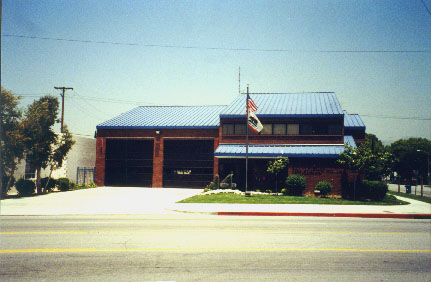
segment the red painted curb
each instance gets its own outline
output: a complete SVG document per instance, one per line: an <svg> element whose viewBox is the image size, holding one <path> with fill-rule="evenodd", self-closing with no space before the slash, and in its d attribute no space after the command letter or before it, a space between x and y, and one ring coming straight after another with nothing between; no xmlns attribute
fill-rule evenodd
<svg viewBox="0 0 431 282"><path fill-rule="evenodd" d="M300 213L278 212L217 212L217 215L244 216L304 216L327 217L348 217L371 218L388 218L409 219L431 219L431 214L393 214L371 213Z"/></svg>

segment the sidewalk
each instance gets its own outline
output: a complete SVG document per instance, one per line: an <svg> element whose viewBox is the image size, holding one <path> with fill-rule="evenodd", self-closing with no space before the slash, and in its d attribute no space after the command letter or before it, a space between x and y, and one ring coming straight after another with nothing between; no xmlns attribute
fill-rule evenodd
<svg viewBox="0 0 431 282"><path fill-rule="evenodd" d="M328 205L314 205L249 204L185 204L176 202L200 193L201 189L164 188L120 187L101 187L75 191L54 193L39 196L0 200L0 215L76 215L117 214L174 214L179 212L197 214L225 215L304 216L351 217L390 218L424 218L431 219L431 205L426 203L401 197L397 197L411 203L407 205L394 206Z"/></svg>

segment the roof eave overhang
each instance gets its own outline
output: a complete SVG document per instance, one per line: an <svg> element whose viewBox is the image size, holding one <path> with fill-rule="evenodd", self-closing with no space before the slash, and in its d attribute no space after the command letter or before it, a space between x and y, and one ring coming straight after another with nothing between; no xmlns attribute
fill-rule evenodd
<svg viewBox="0 0 431 282"><path fill-rule="evenodd" d="M281 156L283 157L296 158L331 158L335 159L339 157L339 155L337 154L264 154L266 153L258 154L250 154L249 152L248 158L277 158ZM219 158L245 158L245 154L235 154L225 153L227 154L221 153L216 153L215 152L214 157Z"/></svg>
<svg viewBox="0 0 431 282"><path fill-rule="evenodd" d="M200 129L219 129L219 125L215 126L96 126L96 129L102 129L129 130L141 130L145 129L150 130L154 130L161 129L159 130L166 129L189 129L193 130Z"/></svg>
<svg viewBox="0 0 431 282"><path fill-rule="evenodd" d="M259 118L342 118L345 116L342 114L287 114L283 115L269 114L257 114L255 115ZM233 118L244 118L245 114L241 115L237 114L221 114L220 116L221 120L223 118L228 118L226 119Z"/></svg>

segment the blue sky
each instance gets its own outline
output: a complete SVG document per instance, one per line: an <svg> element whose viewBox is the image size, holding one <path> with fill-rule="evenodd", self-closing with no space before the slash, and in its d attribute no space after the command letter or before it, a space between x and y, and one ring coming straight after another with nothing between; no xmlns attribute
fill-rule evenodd
<svg viewBox="0 0 431 282"><path fill-rule="evenodd" d="M389 143L405 137L423 137L431 139L431 15L423 5L431 9L431 0L348 1L311 0L299 1L56 1L3 0L2 23L2 86L24 96L23 107L44 93L59 94L53 86L70 86L75 90L66 93L65 120L74 134L93 135L96 125L138 105L194 105L229 104L238 94L238 67L241 66L241 91L249 82L251 92L286 92L335 91L345 111L361 114L369 132ZM93 41L89 43L67 41L20 38L15 36L23 36ZM110 42L101 45L95 41ZM428 51L423 53L403 51Z"/></svg>

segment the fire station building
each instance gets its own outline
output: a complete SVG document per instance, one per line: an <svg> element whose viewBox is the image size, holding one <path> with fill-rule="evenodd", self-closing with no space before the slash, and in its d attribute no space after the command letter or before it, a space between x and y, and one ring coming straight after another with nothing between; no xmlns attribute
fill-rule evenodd
<svg viewBox="0 0 431 282"><path fill-rule="evenodd" d="M138 107L102 123L97 126L96 157L96 184L111 186L174 187L193 187L202 188L209 184L217 174L221 179L233 172L233 180L240 188L245 186L246 124L246 95L240 95L228 106L144 106ZM288 168L278 178L281 188L287 175L298 174L305 176L307 187L305 193L313 191L316 184L322 180L331 182L333 186L333 194L340 194L345 170L335 162L346 144L354 147L365 140L365 126L359 115L349 114L342 109L335 93L321 92L313 93L271 94L250 94L258 108L255 114L263 125L263 129L258 135L249 130L249 189L265 190L275 186L274 176L266 173L268 161L281 156L289 158Z"/></svg>

